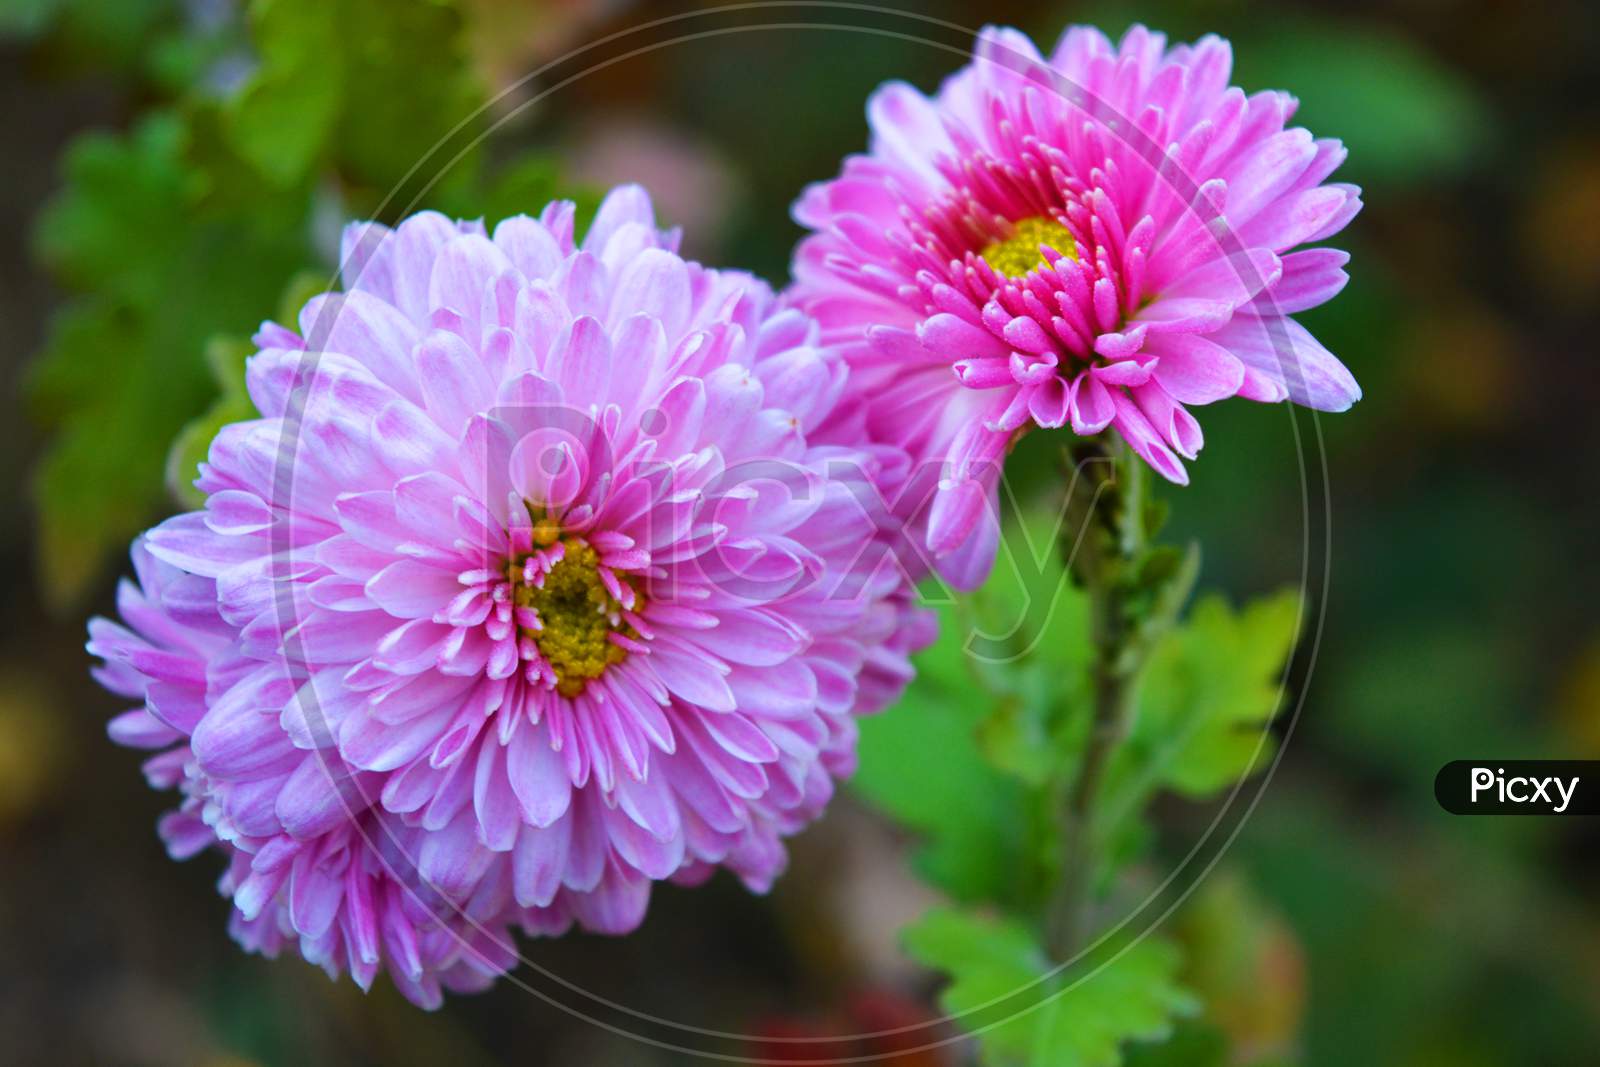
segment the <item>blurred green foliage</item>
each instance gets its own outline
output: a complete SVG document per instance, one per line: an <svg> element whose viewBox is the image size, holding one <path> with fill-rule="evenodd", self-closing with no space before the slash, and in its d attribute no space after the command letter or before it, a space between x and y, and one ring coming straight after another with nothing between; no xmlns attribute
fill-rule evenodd
<svg viewBox="0 0 1600 1067"><path fill-rule="evenodd" d="M1249 88L1285 88L1302 102L1294 119L1321 136L1339 136L1351 155L1340 179L1359 183L1397 185L1458 172L1484 151L1492 131L1478 94L1414 43L1385 32L1361 28L1334 19L1288 17L1274 25L1272 33L1236 42L1236 77Z"/></svg>
<svg viewBox="0 0 1600 1067"><path fill-rule="evenodd" d="M157 112L124 137L91 133L73 147L66 162L68 187L40 219L40 255L79 296L58 311L46 349L34 366L30 385L36 412L55 432L36 476L41 585L57 605L75 600L104 564L160 508L164 459L173 434L206 404L213 388L201 355L212 334L261 319L286 277L313 259L304 227L293 225L295 210L288 202L262 202L259 213L206 209L202 202L206 178L184 162L194 143L193 130L178 114Z"/></svg>
<svg viewBox="0 0 1600 1067"><path fill-rule="evenodd" d="M469 59L463 13L449 0L390 4L377 0L254 0L245 16L223 4L206 20L179 2L120 0L102 8L64 1L13 15L13 25L56 38L70 54L104 55L104 42L144 41L144 47L117 59L156 101L127 134L86 134L66 155L64 189L38 220L38 255L74 297L60 311L29 383L36 413L53 434L36 476L41 588L57 606L76 601L114 553L162 511L164 479L191 503L187 488L208 432L251 412L239 386L239 337L274 311L284 280L307 270L327 285L333 277L338 220L354 217L395 219L427 206L467 217L536 209L559 192L559 171L547 158L533 153L491 169L484 150L487 93Z"/></svg>
<svg viewBox="0 0 1600 1067"><path fill-rule="evenodd" d="M256 351L249 337L218 333L212 336L206 344L204 358L217 394L210 407L184 425L168 451L165 472L167 487L175 501L192 508L202 507L205 498L192 484L199 464L206 459L212 441L223 426L256 417L257 412L247 392L245 372L247 359ZM274 322L293 323L307 300L326 289L326 277L319 272L303 271L291 279L280 300Z"/></svg>

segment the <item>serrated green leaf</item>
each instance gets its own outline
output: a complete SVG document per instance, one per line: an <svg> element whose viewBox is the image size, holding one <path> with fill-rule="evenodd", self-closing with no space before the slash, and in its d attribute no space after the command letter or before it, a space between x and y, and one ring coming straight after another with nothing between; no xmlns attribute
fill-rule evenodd
<svg viewBox="0 0 1600 1067"><path fill-rule="evenodd" d="M1015 921L987 918L952 908L934 908L902 931L902 941L908 954L916 961L949 977L938 1003L958 1030L977 1035L982 1061L992 1067L1033 1067L1032 1053L1038 1034L1049 1026L1057 985L1046 977L1050 965L1029 931Z"/></svg>
<svg viewBox="0 0 1600 1067"><path fill-rule="evenodd" d="M902 940L908 953L918 962L949 974L951 981L940 1000L951 1013L979 1011L1039 983L1049 968L1047 959L1026 927L1012 921L982 917L972 912L955 908L934 908L902 931Z"/></svg>
<svg viewBox="0 0 1600 1067"><path fill-rule="evenodd" d="M1174 1019L1195 1012L1197 1003L1177 982L1179 955L1173 944L1151 937L1097 952L1057 976L1028 930L1015 922L990 919L955 909L933 909L904 932L906 948L915 959L951 977L939 1001L961 1029L977 1035L984 1062L992 1067L1116 1067L1123 1062L1122 1049L1129 1042L1158 1041L1170 1034Z"/></svg>
<svg viewBox="0 0 1600 1067"><path fill-rule="evenodd" d="M185 135L182 121L176 113L158 112L146 118L126 137L94 132L75 141L65 156L66 187L42 212L35 229L35 244L39 257L69 288L95 291L115 301L150 308L164 296L163 277L180 253L170 235L185 226L186 202L194 183L182 164Z"/></svg>
<svg viewBox="0 0 1600 1067"><path fill-rule="evenodd" d="M466 53L462 15L450 0L425 0L399 5L377 0L255 0L251 9L252 36L261 64L226 109L228 143L261 174L283 188L311 178L324 155L352 187L361 214L383 206L391 219L414 208L418 194L436 202L443 191L458 190L477 175L483 96Z"/></svg>
<svg viewBox="0 0 1600 1067"><path fill-rule="evenodd" d="M1282 671L1298 632L1300 611L1298 595L1289 590L1253 603L1237 614L1218 596L1199 600L1184 623L1157 644L1141 681L1137 712L1128 738L1115 757L1108 772L1104 808L1107 826L1137 809L1152 792L1163 787L1194 798L1206 797L1260 768L1275 750L1269 727L1282 699Z"/></svg>
<svg viewBox="0 0 1600 1067"><path fill-rule="evenodd" d="M149 501L159 492L159 454L132 417L135 410L161 401L160 397L146 396L134 367L152 356L142 345L128 343L138 326L133 315L101 307L82 306L63 310L54 320L44 359L33 368L32 383L45 408L66 406L70 413L61 417L58 431L34 472L34 493L38 504L39 584L46 601L61 607L88 583L109 553L124 546L146 516ZM66 404L74 392L88 393L82 406ZM109 356L114 352L128 362L120 365Z"/></svg>
<svg viewBox="0 0 1600 1067"><path fill-rule="evenodd" d="M1098 969L1066 972L1063 991L1041 1011L1030 1067L1115 1067L1123 1062L1122 1047L1131 1042L1159 1042L1170 1035L1174 1019L1198 1011L1198 1002L1178 984L1179 953L1172 943L1145 937Z"/></svg>

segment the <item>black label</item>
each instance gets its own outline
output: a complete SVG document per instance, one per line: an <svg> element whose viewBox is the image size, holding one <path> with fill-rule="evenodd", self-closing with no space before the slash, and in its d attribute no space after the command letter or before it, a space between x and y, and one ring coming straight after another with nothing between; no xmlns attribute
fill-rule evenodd
<svg viewBox="0 0 1600 1067"><path fill-rule="evenodd" d="M1443 809L1454 814L1600 815L1600 761L1487 759L1483 760L1458 760L1447 764L1439 771L1434 784L1436 798Z"/></svg>

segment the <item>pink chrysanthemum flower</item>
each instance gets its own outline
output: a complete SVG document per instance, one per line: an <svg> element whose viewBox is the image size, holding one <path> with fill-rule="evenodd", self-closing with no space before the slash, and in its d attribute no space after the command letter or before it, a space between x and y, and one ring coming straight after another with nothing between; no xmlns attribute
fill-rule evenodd
<svg viewBox="0 0 1600 1067"><path fill-rule="evenodd" d="M221 431L197 480L208 504L152 530L135 551L143 592L128 586L120 608L134 632L97 620L90 649L106 659L106 684L145 705L115 723L117 739L160 749L149 774L187 797L161 829L176 854L217 842L233 857L225 880L241 942L266 953L295 940L305 957L368 983L381 966L420 1004L487 983L514 960L507 930L627 932L641 921L653 880L697 881L721 864L761 891L783 867L782 839L816 817L854 760L854 715L883 706L909 679L908 652L932 635L882 548L888 536L866 502L906 471L903 453L865 445L837 408L845 368L816 347L816 325L747 275L708 270L680 259L639 188L614 190L578 248L570 203L485 229L423 213L396 228L356 225L345 233L344 292L314 298L300 314L300 332L264 325L246 379L262 418Z"/></svg>
<svg viewBox="0 0 1600 1067"><path fill-rule="evenodd" d="M561 931L589 898L566 892L559 906L518 909L503 863L464 904L451 900L411 874L426 831L376 810L366 811L352 783L342 787L351 808L328 808L321 788L296 786L295 781L336 773L338 758L317 765L277 740L260 749L209 755L203 767L191 746L191 736L216 703L278 722L272 704L283 706L285 722L297 721L287 679L278 678L279 694L266 696L238 682L257 676L262 664L240 653L237 630L218 613L215 582L153 559L142 539L132 549L136 580L122 583L117 604L126 627L100 618L91 622L89 650L105 659L94 675L113 693L142 703L111 721L109 735L125 746L156 751L144 766L151 787L181 791L183 806L163 817L158 828L172 858L182 860L212 846L229 858L219 887L234 903L229 929L241 944L272 958L287 943L334 976L346 969L366 989L383 964L406 996L423 1006L438 1006L445 988L463 992L483 989L515 962L510 930L515 926L531 934ZM226 759L228 778L207 773Z"/></svg>
<svg viewBox="0 0 1600 1067"><path fill-rule="evenodd" d="M966 585L979 580L992 560L995 525L986 515L1000 460L1013 437L1032 424L1094 435L1112 426L1156 471L1181 484L1203 438L1189 407L1235 396L1343 411L1361 395L1348 370L1288 315L1328 301L1346 282L1346 253L1331 249L1290 250L1337 233L1360 208L1357 188L1324 181L1346 156L1341 144L1286 127L1296 101L1279 91L1250 95L1230 86L1231 48L1215 36L1167 49L1164 37L1136 26L1115 47L1097 29L1068 28L1048 60L1015 30L988 28L979 37L974 62L947 80L931 100L902 82L883 86L870 100L871 152L847 159L839 178L809 187L793 209L797 221L815 231L797 250L790 301L820 319L824 341L842 352L852 368L852 390L868 398L872 436L907 447L915 460L947 465L928 515L928 544Z"/></svg>

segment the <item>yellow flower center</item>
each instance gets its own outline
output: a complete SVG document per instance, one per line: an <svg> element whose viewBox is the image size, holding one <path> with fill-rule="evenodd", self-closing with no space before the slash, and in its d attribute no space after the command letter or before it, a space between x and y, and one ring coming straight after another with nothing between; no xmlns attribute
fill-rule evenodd
<svg viewBox="0 0 1600 1067"><path fill-rule="evenodd" d="M1009 278L1019 278L1040 267L1049 265L1039 249L1046 244L1069 259L1077 260L1076 243L1070 231L1055 219L1045 216L1035 216L1016 221L1009 237L992 242L982 250L981 257L998 273Z"/></svg>
<svg viewBox="0 0 1600 1067"><path fill-rule="evenodd" d="M571 698L582 692L589 681L599 677L610 666L626 659L626 650L607 639L614 630L636 638L638 633L619 618L623 606L612 596L599 576L599 557L593 548L579 537L560 538L565 555L547 573L541 586L530 586L523 581L521 564L514 561L507 566L516 604L535 610L543 627L539 630L525 630L555 674L559 694ZM557 537L542 538L543 527L535 528L535 541L553 545ZM643 600L636 598L635 611Z"/></svg>

